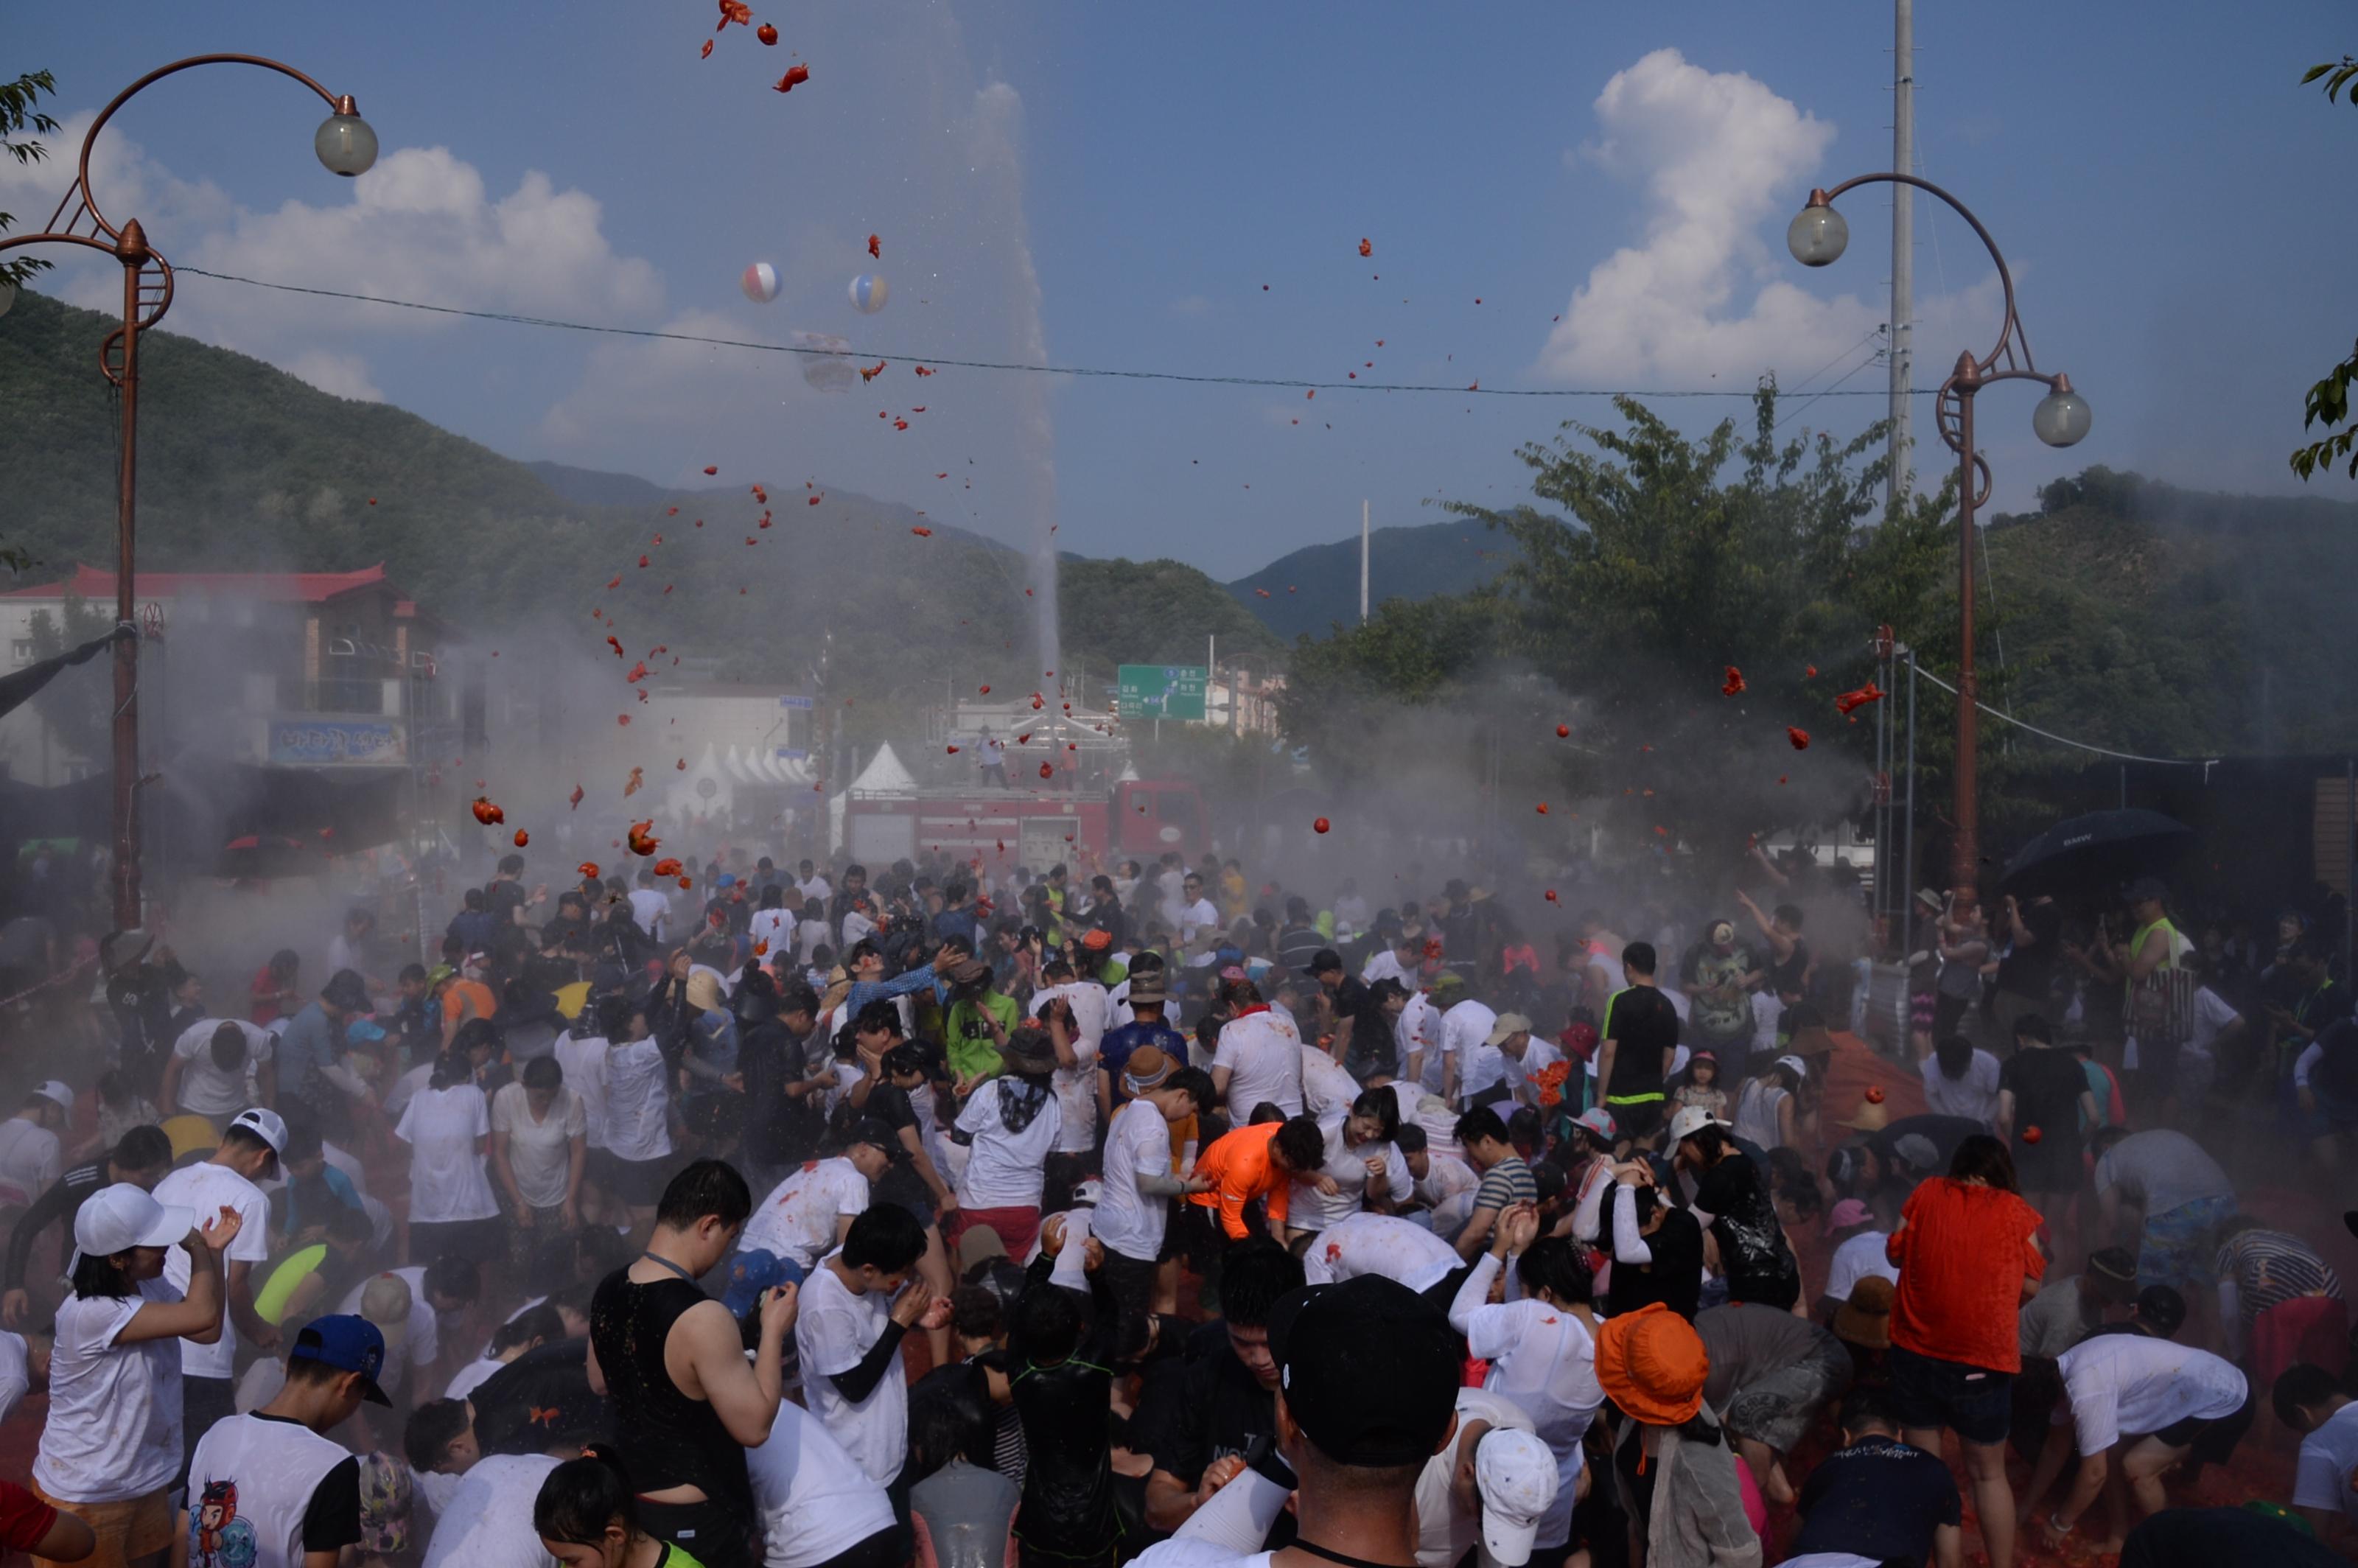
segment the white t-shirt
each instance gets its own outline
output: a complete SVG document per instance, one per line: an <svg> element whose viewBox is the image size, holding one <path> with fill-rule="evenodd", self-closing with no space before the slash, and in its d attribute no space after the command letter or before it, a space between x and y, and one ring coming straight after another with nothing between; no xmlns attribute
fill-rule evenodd
<svg viewBox="0 0 2358 1568"><path fill-rule="evenodd" d="M228 1247L225 1262L253 1264L256 1271L249 1279L251 1288L260 1288L259 1270L269 1259L269 1199L249 1180L225 1166L206 1162L170 1172L152 1192L157 1204L193 1210L199 1228L216 1218L221 1206L233 1207L241 1217L243 1227ZM222 1334L216 1345L201 1346L187 1340L180 1341L182 1375L226 1379L233 1376L238 1337L234 1324L225 1311ZM174 1300L185 1296L192 1273L189 1254L184 1247L175 1244L166 1253L164 1279L172 1288Z"/></svg>
<svg viewBox="0 0 2358 1568"><path fill-rule="evenodd" d="M1403 967L1392 948L1385 947L1375 951L1364 966L1360 977L1363 983L1371 986L1385 979L1393 979L1413 987L1413 979Z"/></svg>
<svg viewBox="0 0 2358 1568"><path fill-rule="evenodd" d="M178 1105L183 1112L210 1117L233 1116L253 1103L247 1089L251 1069L272 1060L276 1038L269 1031L245 1021L208 1018L186 1029L174 1043L173 1054L184 1063L178 1087ZM215 1065L211 1050L212 1036L224 1022L235 1023L244 1036L247 1056L235 1068L225 1071Z"/></svg>
<svg viewBox="0 0 2358 1568"><path fill-rule="evenodd" d="M152 1339L117 1346L116 1337L144 1304L179 1303L182 1292L161 1279L140 1281L136 1294L124 1298L69 1296L57 1311L50 1375L49 1407L31 1475L43 1490L59 1500L85 1503L116 1502L144 1496L173 1483L182 1460L181 1347L172 1339Z"/></svg>
<svg viewBox="0 0 2358 1568"><path fill-rule="evenodd" d="M1076 981L1047 988L1035 995L1029 1016L1038 1018L1050 999L1064 997L1072 1009L1077 1034L1071 1044L1078 1065L1069 1069L1058 1065L1052 1079L1062 1114L1058 1152L1087 1152L1095 1147L1098 1129L1097 1064L1101 1040L1108 1027L1111 1005L1105 989L1092 982Z"/></svg>
<svg viewBox="0 0 2358 1568"><path fill-rule="evenodd" d="M798 881L796 886L806 903L812 900L825 901L830 897L833 892L831 882L824 873L815 872L810 878Z"/></svg>
<svg viewBox="0 0 2358 1568"><path fill-rule="evenodd" d="M482 1457L464 1474L442 1505L422 1568L552 1568L555 1560L542 1544L533 1522L535 1502L546 1479L560 1461L542 1454L500 1454Z"/></svg>
<svg viewBox="0 0 2358 1568"><path fill-rule="evenodd" d="M1314 1184L1296 1179L1291 1187L1287 1225L1293 1230L1324 1231L1363 1211L1371 1182L1366 1162L1379 1159L1386 1168L1378 1190L1386 1192L1394 1206L1408 1203L1414 1185L1405 1158L1389 1140L1353 1146L1345 1141L1343 1121L1321 1119L1325 1140L1325 1157L1319 1173L1336 1181L1339 1190L1333 1197L1322 1194Z"/></svg>
<svg viewBox="0 0 2358 1568"><path fill-rule="evenodd" d="M1289 1117L1301 1114L1304 1108L1302 1041L1292 1024L1272 1011L1265 1009L1239 1015L1220 1028L1213 1068L1230 1070L1227 1096L1233 1123L1243 1126L1259 1103L1275 1103Z"/></svg>
<svg viewBox="0 0 2358 1568"><path fill-rule="evenodd" d="M1457 1430L1446 1445L1427 1460L1415 1484L1415 1511L1419 1528L1417 1556L1420 1568L1455 1568L1481 1541L1480 1509L1469 1512L1459 1508L1454 1483L1466 1428L1477 1420L1497 1430L1534 1432L1530 1416L1507 1398L1480 1389L1462 1389L1456 1398ZM1487 1568L1492 1561L1485 1552L1477 1560Z"/></svg>
<svg viewBox="0 0 2358 1568"><path fill-rule="evenodd" d="M2304 1437L2299 1445L2292 1500L2293 1507L2340 1511L2345 1519L2358 1525L2358 1490L2353 1490L2353 1471L2358 1471L2358 1402L2345 1405L2316 1431Z"/></svg>
<svg viewBox="0 0 2358 1568"><path fill-rule="evenodd" d="M629 899L634 922L644 933L652 938L661 940L662 929L667 923L670 911L669 901L662 892L650 888L644 888L632 891Z"/></svg>
<svg viewBox="0 0 2358 1568"><path fill-rule="evenodd" d="M500 1212L488 1177L482 1142L492 1130L488 1104L480 1087L469 1082L442 1089L424 1088L409 1103L395 1130L395 1136L412 1146L410 1220L413 1224L460 1222L496 1217Z"/></svg>
<svg viewBox="0 0 2358 1568"><path fill-rule="evenodd" d="M469 1363L453 1375L444 1391L445 1399L461 1400L470 1396L474 1390L503 1368L507 1364L487 1354Z"/></svg>
<svg viewBox="0 0 2358 1568"><path fill-rule="evenodd" d="M2058 1358L2069 1406L2058 1406L2053 1424L2073 1423L2082 1456L2105 1451L2124 1436L2149 1435L2187 1419L2216 1420L2236 1412L2247 1395L2246 1379L2234 1365L2214 1355L2169 1341L2131 1335L2113 1335L2086 1339Z"/></svg>
<svg viewBox="0 0 2358 1568"><path fill-rule="evenodd" d="M834 1377L858 1366L885 1330L891 1303L880 1290L855 1296L823 1260L801 1287L795 1335L808 1407L841 1447L874 1482L888 1487L898 1476L906 1459L907 1384L902 1353L897 1348L883 1374L865 1400L853 1404L835 1387Z"/></svg>
<svg viewBox="0 0 2358 1568"><path fill-rule="evenodd" d="M1552 1044L1534 1033L1529 1038L1523 1056L1519 1060L1499 1050L1499 1080L1507 1085L1517 1102L1537 1108L1540 1094L1538 1076L1545 1069L1562 1061L1562 1053Z"/></svg>
<svg viewBox="0 0 2358 1568"><path fill-rule="evenodd" d="M1109 1124L1102 1159L1102 1189L1091 1229L1108 1249L1137 1261L1152 1261L1158 1256L1165 1236L1169 1198L1140 1194L1136 1181L1139 1173L1166 1176L1171 1173L1170 1125L1152 1102L1134 1098L1117 1109Z"/></svg>
<svg viewBox="0 0 2358 1568"><path fill-rule="evenodd" d="M1038 1207L1041 1202L1047 1156L1056 1149L1062 1117L1058 1101L1052 1091L1031 1121L1019 1133L1006 1129L1001 1109L1002 1099L1014 1096L1018 1080L1001 1078L985 1085L972 1095L956 1125L973 1138L959 1192L960 1204L969 1209Z"/></svg>
<svg viewBox="0 0 2358 1568"><path fill-rule="evenodd" d="M1476 1308L1467 1328L1469 1354L1490 1362L1483 1387L1511 1400L1530 1415L1536 1431L1558 1460L1558 1495L1539 1524L1539 1541L1552 1543L1568 1539L1582 1460L1581 1442L1606 1397L1595 1372L1595 1344L1588 1329L1577 1314L1531 1299ZM1475 1278L1484 1278L1498 1265L1477 1261Z"/></svg>
<svg viewBox="0 0 2358 1568"><path fill-rule="evenodd" d="M1986 1128L1995 1124L1998 1108L2000 1065L1989 1052L1975 1049L1963 1077L1952 1080L1942 1072L1937 1056L1926 1056L1919 1065L1928 1110L1932 1113L1980 1121Z"/></svg>
<svg viewBox="0 0 2358 1568"><path fill-rule="evenodd" d="M1379 1275L1421 1292L1437 1283L1461 1264L1455 1249L1424 1227L1404 1219L1362 1212L1346 1217L1321 1232L1303 1257L1305 1282L1314 1285L1337 1282L1364 1275Z"/></svg>
<svg viewBox="0 0 2358 1568"><path fill-rule="evenodd" d="M665 1067L660 1047L651 1039L609 1045L605 1061L605 1128L608 1150L619 1158L635 1162L660 1160L674 1152L667 1128L668 1096Z"/></svg>
<svg viewBox="0 0 2358 1568"><path fill-rule="evenodd" d="M27 1344L21 1335L0 1330L0 1421L4 1421L29 1390L29 1358Z"/></svg>
<svg viewBox="0 0 2358 1568"><path fill-rule="evenodd" d="M2207 1058L2212 1055L2212 1049L2220 1033L2240 1016L2234 1008L2206 986L2197 987L2192 1000L2190 1038L2186 1046L2186 1053Z"/></svg>
<svg viewBox="0 0 2358 1568"><path fill-rule="evenodd" d="M1300 1047L1302 1101L1300 1109L1331 1130L1339 1127L1361 1091L1357 1080L1327 1052L1314 1044L1304 1044Z"/></svg>
<svg viewBox="0 0 2358 1568"><path fill-rule="evenodd" d="M782 949L784 944L791 941L795 919L794 914L781 907L758 909L748 922L748 936L763 957Z"/></svg>
<svg viewBox="0 0 2358 1568"><path fill-rule="evenodd" d="M426 1266L415 1265L384 1271L402 1278L411 1289L411 1303L403 1346L389 1344L378 1382L390 1395L402 1384L410 1365L430 1367L438 1357L439 1316L427 1297L425 1282ZM362 1296L370 1281L364 1280L353 1287L337 1310L343 1314L360 1314Z"/></svg>
<svg viewBox="0 0 2358 1568"><path fill-rule="evenodd" d="M1413 991L1395 1022L1395 1041L1403 1075L1407 1072L1410 1056L1420 1053L1417 1083L1437 1095L1443 1085L1444 1055L1442 1045L1443 1013L1423 992Z"/></svg>
<svg viewBox="0 0 2358 1568"><path fill-rule="evenodd" d="M1177 925L1182 945L1192 947L1206 930L1217 932L1220 929L1220 918L1217 908L1210 901L1199 897L1193 904L1183 903L1178 906L1174 923ZM1207 967L1213 962L1215 955L1209 951L1195 955L1189 959L1189 967Z"/></svg>
<svg viewBox="0 0 2358 1568"><path fill-rule="evenodd" d="M339 1443L297 1422L240 1412L217 1422L196 1444L189 1464L189 1506L201 1510L201 1495L213 1483L225 1484L235 1499L235 1533L204 1554L206 1563L238 1563L262 1568L292 1568L305 1559L302 1543L308 1509L322 1483L340 1466L353 1462L352 1454Z"/></svg>
<svg viewBox="0 0 2358 1568"><path fill-rule="evenodd" d="M30 1119L12 1118L0 1122L0 1186L14 1187L26 1204L29 1204L59 1178L61 1172L61 1145L56 1134Z"/></svg>
<svg viewBox="0 0 2358 1568"><path fill-rule="evenodd" d="M849 1159L838 1157L811 1162L792 1173L758 1204L738 1242L741 1250L766 1250L781 1258L789 1258L806 1271L838 1246L839 1222L866 1211L871 1203L871 1184Z"/></svg>
<svg viewBox="0 0 2358 1568"><path fill-rule="evenodd" d="M1479 1186L1480 1177L1465 1160L1455 1155L1441 1152L1429 1152L1426 1176L1413 1183L1412 1191L1415 1200L1429 1209L1439 1209L1451 1199L1474 1193Z"/></svg>
<svg viewBox="0 0 2358 1568"><path fill-rule="evenodd" d="M573 1092L582 1104L585 1137L590 1149L605 1149L606 1057L610 1044L600 1036L560 1035L553 1052L563 1072L567 1088Z"/></svg>
<svg viewBox="0 0 2358 1568"><path fill-rule="evenodd" d="M1498 1014L1484 1004L1471 999L1456 1003L1443 1016L1444 1052L1456 1059L1459 1080L1458 1097L1462 1102L1482 1093L1499 1081L1504 1070L1504 1054L1486 1041L1496 1025Z"/></svg>
<svg viewBox="0 0 2358 1568"><path fill-rule="evenodd" d="M789 1401L781 1403L768 1440L746 1453L747 1465L765 1537L764 1568L814 1568L897 1524L889 1495L836 1440L817 1415Z"/></svg>
<svg viewBox="0 0 2358 1568"><path fill-rule="evenodd" d="M519 1081L501 1087L491 1105L491 1130L506 1135L508 1162L525 1202L538 1208L562 1205L569 1181L572 1138L586 1134L587 1118L581 1098L568 1088L559 1087L545 1118L535 1120L531 1112L527 1087Z"/></svg>
<svg viewBox="0 0 2358 1568"><path fill-rule="evenodd" d="M1897 1283L1899 1270L1889 1262L1886 1251L1887 1233L1869 1228L1845 1240L1835 1250L1831 1259L1825 1293L1830 1298L1846 1303L1857 1281L1867 1277L1879 1277Z"/></svg>

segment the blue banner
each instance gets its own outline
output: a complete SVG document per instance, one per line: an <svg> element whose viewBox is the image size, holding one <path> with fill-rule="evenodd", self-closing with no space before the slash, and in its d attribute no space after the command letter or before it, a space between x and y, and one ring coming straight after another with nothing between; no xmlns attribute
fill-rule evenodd
<svg viewBox="0 0 2358 1568"><path fill-rule="evenodd" d="M406 762L406 749L398 724L389 720L305 719L272 719L269 729L268 759L273 763L306 765L398 765Z"/></svg>

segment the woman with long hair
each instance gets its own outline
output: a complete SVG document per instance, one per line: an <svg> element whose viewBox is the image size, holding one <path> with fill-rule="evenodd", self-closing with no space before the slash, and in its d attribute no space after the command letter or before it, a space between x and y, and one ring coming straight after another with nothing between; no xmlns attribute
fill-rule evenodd
<svg viewBox="0 0 2358 1568"><path fill-rule="evenodd" d="M1909 1195L1886 1252L1900 1273L1890 1324L1889 1366L1894 1403L1907 1443L1937 1454L1942 1427L1957 1432L1993 1568L2012 1568L2017 1524L2016 1504L2005 1467L2015 1377L2020 1370L2018 1309L2035 1295L2047 1261L2034 1237L2041 1217L2018 1195L2014 1164L2005 1143L1989 1135L1973 1135L1958 1144L1946 1176L1925 1181Z"/></svg>

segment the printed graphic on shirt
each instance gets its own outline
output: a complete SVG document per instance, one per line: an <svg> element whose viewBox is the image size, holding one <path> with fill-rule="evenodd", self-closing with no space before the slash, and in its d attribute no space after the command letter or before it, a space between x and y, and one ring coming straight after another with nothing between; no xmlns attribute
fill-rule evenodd
<svg viewBox="0 0 2358 1568"><path fill-rule="evenodd" d="M202 1485L197 1505L189 1510L189 1562L191 1568L251 1568L258 1554L258 1540L253 1525L237 1514L238 1489L235 1480L206 1479Z"/></svg>

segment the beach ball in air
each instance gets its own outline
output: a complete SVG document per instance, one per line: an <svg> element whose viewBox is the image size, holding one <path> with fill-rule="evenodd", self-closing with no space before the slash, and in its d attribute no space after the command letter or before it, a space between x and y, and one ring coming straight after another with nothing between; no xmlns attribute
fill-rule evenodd
<svg viewBox="0 0 2358 1568"><path fill-rule="evenodd" d="M748 266L741 277L741 288L749 300L758 303L770 303L777 297L780 286L776 270L771 263L758 262Z"/></svg>
<svg viewBox="0 0 2358 1568"><path fill-rule="evenodd" d="M872 314L883 308L889 297L889 285L883 276L862 274L852 279L849 287L849 294L853 306L863 314Z"/></svg>

